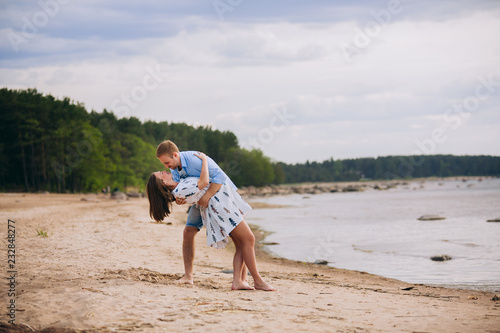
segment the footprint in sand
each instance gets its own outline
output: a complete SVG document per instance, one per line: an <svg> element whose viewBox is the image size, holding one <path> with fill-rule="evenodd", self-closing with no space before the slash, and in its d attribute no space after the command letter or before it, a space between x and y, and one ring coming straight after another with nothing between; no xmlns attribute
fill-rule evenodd
<svg viewBox="0 0 500 333"><path fill-rule="evenodd" d="M146 268L138 267L140 268L132 268L125 270L105 270L104 275L104 279L109 279L118 278L127 280L140 281L152 283L165 284L165 285L176 284L176 281L183 277L181 274L165 274L150 270ZM204 279L200 281L195 281L195 286L205 289L219 289L223 287L220 284L210 279ZM186 284L181 286L187 286Z"/></svg>
<svg viewBox="0 0 500 333"><path fill-rule="evenodd" d="M165 274L150 270L146 268L138 267L140 268L132 268L125 270L106 270L104 274L104 278L119 278L128 280L141 281L153 283L166 284L173 284L177 280L182 277L182 275L176 274Z"/></svg>

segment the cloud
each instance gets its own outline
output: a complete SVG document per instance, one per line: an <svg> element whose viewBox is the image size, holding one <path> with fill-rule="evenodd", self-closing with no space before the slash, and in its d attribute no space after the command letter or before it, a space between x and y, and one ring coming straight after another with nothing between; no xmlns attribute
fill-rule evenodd
<svg viewBox="0 0 500 333"><path fill-rule="evenodd" d="M232 1L233 7L221 20L211 1L149 1L126 3L119 1L94 1L61 3L59 11L26 40L15 53L8 35L22 33L23 25L43 9L42 5L61 0L43 0L37 2L21 1L0 3L0 84L10 88L36 87L40 91L60 97L68 96L94 110L111 109L115 102L141 84L148 73L146 68L160 66L164 80L145 99L129 110L129 114L144 119L212 125L216 129L233 131L242 143L251 148L251 138L273 159L287 161L322 160L331 157L373 156L387 154L407 154L416 149L414 141L430 137L433 129L442 126L444 113L474 95L481 78L491 78L495 82L500 81L500 46L493 37L500 28L500 5L491 1L401 1L399 11L384 22L376 21L390 9L391 1L245 1ZM498 138L493 129L499 126L500 87L493 84L494 93L482 100L460 127L460 131L473 136L464 144L460 140L459 129L448 132L449 139L436 147L436 152L473 153L486 150L499 155L500 149L486 143ZM285 110L294 116L284 128L276 121L277 113ZM340 46L344 43L355 47L359 50L348 60ZM359 38L369 38L364 45L356 44Z"/></svg>

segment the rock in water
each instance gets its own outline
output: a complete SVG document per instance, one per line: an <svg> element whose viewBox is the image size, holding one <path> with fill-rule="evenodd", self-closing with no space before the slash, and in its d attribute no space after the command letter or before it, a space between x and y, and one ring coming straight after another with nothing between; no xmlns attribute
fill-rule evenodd
<svg viewBox="0 0 500 333"><path fill-rule="evenodd" d="M496 218L487 220L487 222L500 222L500 217Z"/></svg>
<svg viewBox="0 0 500 333"><path fill-rule="evenodd" d="M438 215L424 215L420 217L419 216L418 220L425 221L438 220L442 220L446 218Z"/></svg>
<svg viewBox="0 0 500 333"><path fill-rule="evenodd" d="M327 265L328 263L328 261L324 260L317 260L313 263L319 265Z"/></svg>
<svg viewBox="0 0 500 333"><path fill-rule="evenodd" d="M438 256L434 256L430 258L433 261L447 261L453 259L449 256L447 255L442 255Z"/></svg>
<svg viewBox="0 0 500 333"><path fill-rule="evenodd" d="M261 242L262 245L267 245L265 246L274 245L279 245L279 243L275 242Z"/></svg>

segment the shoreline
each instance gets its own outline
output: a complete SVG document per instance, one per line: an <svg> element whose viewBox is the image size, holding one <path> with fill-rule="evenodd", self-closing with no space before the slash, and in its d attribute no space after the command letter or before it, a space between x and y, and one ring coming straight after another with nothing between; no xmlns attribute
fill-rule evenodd
<svg viewBox="0 0 500 333"><path fill-rule="evenodd" d="M27 194L23 197L1 194L0 214L3 220L14 219L19 230L16 240L19 277L16 296L17 312L16 324L24 324L36 330L53 327L61 332L160 331L232 331L265 332L298 331L321 332L334 330L351 331L443 331L482 332L500 328L500 301L493 301L493 293L412 284L371 274L290 260L273 256L262 248L261 241L266 231L253 229L257 239L257 264L264 279L278 288L278 292L244 291L231 291L232 252L208 248L203 231L196 237L195 286L179 286L174 283L183 273L181 247L186 208L176 206L172 215L163 223L154 223L149 219L146 199L112 200L103 196L75 194ZM36 236L39 228L46 230L49 237Z"/></svg>

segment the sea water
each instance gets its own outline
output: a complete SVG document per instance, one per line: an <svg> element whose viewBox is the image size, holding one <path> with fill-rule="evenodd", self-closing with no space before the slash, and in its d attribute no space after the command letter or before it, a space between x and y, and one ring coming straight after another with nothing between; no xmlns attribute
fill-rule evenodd
<svg viewBox="0 0 500 333"><path fill-rule="evenodd" d="M286 207L278 208L254 209L245 216L248 223L254 224L271 233L264 241L279 244L266 246L269 251L279 256L290 259L311 262L318 260L327 260L330 266L367 272L408 282L500 292L500 223L488 222L486 220L500 217L500 179L441 180L420 182L413 181L389 190L368 189L362 192L346 192L309 195L300 194L277 196L253 200ZM421 216L430 214L443 216L443 220L425 221L417 220ZM436 263L429 258L440 255L448 255L453 259Z"/></svg>

